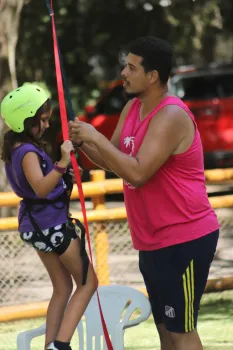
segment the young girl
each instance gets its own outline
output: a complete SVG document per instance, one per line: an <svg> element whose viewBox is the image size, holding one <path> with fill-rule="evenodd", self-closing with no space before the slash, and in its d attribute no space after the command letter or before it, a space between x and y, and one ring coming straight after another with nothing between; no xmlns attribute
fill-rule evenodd
<svg viewBox="0 0 233 350"><path fill-rule="evenodd" d="M5 164L6 175L14 192L23 199L20 203L19 216L18 214L20 236L23 241L33 246L48 272L53 286L53 293L47 310L45 348L47 350L71 350L70 343L73 333L97 287L97 282L95 274L85 251L85 244L82 244L68 215L69 193L63 177L66 172L70 162L70 153L73 149L72 141L65 141L61 146L61 160L54 164L50 158L42 149L41 138L44 132L49 126L49 121L51 114L51 103L44 90L34 84L26 84L8 94L1 103L1 116L11 130L5 133L1 156ZM84 227L80 222L76 222L80 235L85 235ZM70 299L73 287L71 275L76 283L76 289Z"/></svg>

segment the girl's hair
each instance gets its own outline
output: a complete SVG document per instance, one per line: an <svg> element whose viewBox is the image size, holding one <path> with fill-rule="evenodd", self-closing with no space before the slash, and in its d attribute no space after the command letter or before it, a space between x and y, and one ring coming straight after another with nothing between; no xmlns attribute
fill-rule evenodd
<svg viewBox="0 0 233 350"><path fill-rule="evenodd" d="M20 133L17 133L11 130L7 131L4 135L3 143L1 151L1 159L5 162L10 162L11 160L11 156L12 150L15 144L18 143L32 143L39 147L41 147L42 143L40 140L33 136L31 129L34 127L39 127L39 132L40 130L40 121L41 115L50 111L51 107L51 101L49 98L37 111L34 117L30 117L24 120L24 131Z"/></svg>

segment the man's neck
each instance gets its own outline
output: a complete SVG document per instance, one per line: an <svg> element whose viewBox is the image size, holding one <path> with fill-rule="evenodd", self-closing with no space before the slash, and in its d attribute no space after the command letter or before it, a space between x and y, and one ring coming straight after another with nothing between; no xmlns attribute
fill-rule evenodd
<svg viewBox="0 0 233 350"><path fill-rule="evenodd" d="M141 101L141 107L140 116L140 120L141 120L145 119L148 114L154 109L158 106L163 99L168 96L168 89L167 85L159 89L151 91L145 95L139 97Z"/></svg>

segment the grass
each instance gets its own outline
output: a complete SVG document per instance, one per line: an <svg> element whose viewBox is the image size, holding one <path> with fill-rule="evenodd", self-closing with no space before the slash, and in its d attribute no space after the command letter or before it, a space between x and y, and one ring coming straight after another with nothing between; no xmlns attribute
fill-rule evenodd
<svg viewBox="0 0 233 350"><path fill-rule="evenodd" d="M200 312L198 330L205 350L220 350L233 349L233 291L229 292L217 293L206 295L204 295ZM159 343L154 324L151 318L148 321L137 327L136 338L135 335L135 330L131 329L126 333L125 340L126 350L137 350L141 349L152 350L159 349Z"/></svg>
<svg viewBox="0 0 233 350"><path fill-rule="evenodd" d="M203 298L199 318L199 325L198 329L204 346L204 350L222 350L233 349L233 291L227 291L221 293L205 294ZM148 350L152 350L159 349L159 341L153 321L151 316L148 321L134 328L127 330L125 334L125 350L139 350L143 349ZM16 350L16 336L21 331L39 326L44 322L44 319L35 319L31 320L25 320L12 323L0 323L0 350ZM32 345L32 350L43 350L43 337L33 340ZM72 341L73 346L73 350L77 350L74 344L77 343L77 337L76 335Z"/></svg>

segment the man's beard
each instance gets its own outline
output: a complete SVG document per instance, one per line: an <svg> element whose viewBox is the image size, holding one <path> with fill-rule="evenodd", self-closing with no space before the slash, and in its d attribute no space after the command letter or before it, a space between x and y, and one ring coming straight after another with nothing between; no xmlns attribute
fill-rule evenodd
<svg viewBox="0 0 233 350"><path fill-rule="evenodd" d="M128 100L130 99L137 98L135 97L140 97L141 93L139 92L126 92L124 89L124 94L127 100L128 98Z"/></svg>

